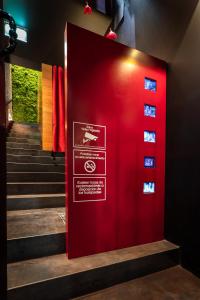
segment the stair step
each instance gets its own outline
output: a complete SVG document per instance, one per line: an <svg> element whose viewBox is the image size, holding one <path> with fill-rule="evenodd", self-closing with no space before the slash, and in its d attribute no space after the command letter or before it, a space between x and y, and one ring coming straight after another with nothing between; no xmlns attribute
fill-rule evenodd
<svg viewBox="0 0 200 300"><path fill-rule="evenodd" d="M34 182L28 182L30 183L24 182L14 182L12 183L7 183L7 194L10 195L19 195L36 194L40 194L59 193L65 193L65 183L63 182L38 182L40 183Z"/></svg>
<svg viewBox="0 0 200 300"><path fill-rule="evenodd" d="M40 143L39 139L23 138L25 137L21 138L23 137L9 137L11 136L7 137L7 142L14 143L23 143L36 144L40 144Z"/></svg>
<svg viewBox="0 0 200 300"><path fill-rule="evenodd" d="M65 165L63 164L56 164L58 163L53 161L49 164L35 163L22 163L8 162L7 165L7 171L10 172L49 172L59 172L64 173L65 171Z"/></svg>
<svg viewBox="0 0 200 300"><path fill-rule="evenodd" d="M41 135L40 132L24 133L20 133L13 130L11 132L10 130L8 137L19 138L23 138L30 139L39 140L41 139Z"/></svg>
<svg viewBox="0 0 200 300"><path fill-rule="evenodd" d="M39 173L33 172L7 172L7 182L17 182L15 181L24 182L63 182L65 179L65 175L64 173L52 172L37 172Z"/></svg>
<svg viewBox="0 0 200 300"><path fill-rule="evenodd" d="M24 155L41 156L47 156L52 157L52 152L50 151L39 150L31 149L15 148L11 148L7 147L7 154L18 155ZM56 153L55 155L57 160L57 157L64 157L64 153Z"/></svg>
<svg viewBox="0 0 200 300"><path fill-rule="evenodd" d="M62 157L57 157L55 161L52 157L53 156L41 156L23 155L19 155L7 154L7 161L10 162L30 163L35 163L48 164L52 162L53 163L63 164L64 162L64 158Z"/></svg>
<svg viewBox="0 0 200 300"><path fill-rule="evenodd" d="M41 194L37 195L16 195L8 196L7 199L7 209L8 211L17 210L40 209L45 208L51 208L64 207L65 205L66 198L65 194Z"/></svg>
<svg viewBox="0 0 200 300"><path fill-rule="evenodd" d="M17 148L30 149L41 150L41 145L39 144L34 144L24 143L10 142L6 142L7 147L12 148Z"/></svg>
<svg viewBox="0 0 200 300"><path fill-rule="evenodd" d="M108 252L80 258L76 259L68 260L64 254L21 262L10 264L8 266L8 300L20 300L25 299L34 300L37 294L37 300L65 300L80 296L123 282L153 273L179 264L179 247L164 240L159 242Z"/></svg>
<svg viewBox="0 0 200 300"><path fill-rule="evenodd" d="M8 262L18 261L33 258L47 256L66 252L65 251L66 232L65 215L65 208L53 208L49 209L42 209L15 211L11 211L7 213L7 238L8 236L7 245L7 252Z"/></svg>
<svg viewBox="0 0 200 300"><path fill-rule="evenodd" d="M24 155L41 156L47 156L51 157L52 152L48 151L39 150L31 149L15 148L11 148L7 147L7 154L16 155Z"/></svg>
<svg viewBox="0 0 200 300"><path fill-rule="evenodd" d="M39 131L40 126L39 125L38 123L34 124L22 123L16 123L14 122L12 126L12 130L16 130L18 132L29 130L32 131Z"/></svg>

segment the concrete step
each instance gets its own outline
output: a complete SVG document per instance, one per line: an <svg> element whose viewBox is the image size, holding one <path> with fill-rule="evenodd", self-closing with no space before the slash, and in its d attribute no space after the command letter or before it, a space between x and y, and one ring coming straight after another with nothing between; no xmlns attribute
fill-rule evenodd
<svg viewBox="0 0 200 300"><path fill-rule="evenodd" d="M10 264L8 266L8 300L20 300L25 299L34 300L37 294L37 300L65 300L80 296L127 281L149 274L169 268L179 263L179 248L173 244L166 241L161 241L153 243L94 255L76 259L68 260L64 254L21 262Z"/></svg>
<svg viewBox="0 0 200 300"><path fill-rule="evenodd" d="M59 172L64 173L65 171L65 165L63 164L57 164L57 162L52 161L52 162L48 164L34 163L22 163L8 162L7 165L7 171L10 172Z"/></svg>
<svg viewBox="0 0 200 300"><path fill-rule="evenodd" d="M15 181L22 182L64 182L65 180L65 175L64 173L52 172L7 172L7 182L17 182Z"/></svg>
<svg viewBox="0 0 200 300"><path fill-rule="evenodd" d="M7 147L7 154L16 155L24 155L41 156L47 156L51 157L51 154L53 154L49 151L38 150L32 149L14 148L11 148Z"/></svg>
<svg viewBox="0 0 200 300"><path fill-rule="evenodd" d="M39 132L34 132L27 134L29 133L22 133L24 132L20 133L16 131L12 130L11 130L8 135L8 137L19 138L24 138L29 139L40 140L41 138L41 133Z"/></svg>
<svg viewBox="0 0 200 300"><path fill-rule="evenodd" d="M41 156L23 155L19 155L7 154L7 162L11 162L28 163L35 163L46 164L55 163L60 164L64 164L65 159L63 158L65 157L57 157L55 161L52 157L53 156Z"/></svg>
<svg viewBox="0 0 200 300"><path fill-rule="evenodd" d="M7 142L14 143L23 143L36 144L40 144L40 140L39 139L35 139L20 137L9 137L11 136L7 137Z"/></svg>
<svg viewBox="0 0 200 300"><path fill-rule="evenodd" d="M41 150L41 145L39 143L37 144L21 143L13 142L8 142L6 143L7 147L11 148L15 148L30 149Z"/></svg>
<svg viewBox="0 0 200 300"><path fill-rule="evenodd" d="M52 152L50 151L39 150L31 149L15 148L11 148L7 147L7 154L18 155L24 155L41 156L47 156L52 157ZM64 157L64 153L56 153L56 158L59 157Z"/></svg>
<svg viewBox="0 0 200 300"><path fill-rule="evenodd" d="M65 204L66 198L65 194L38 194L34 195L12 195L7 197L7 211L20 210L37 209L48 208L52 208L65 207Z"/></svg>
<svg viewBox="0 0 200 300"><path fill-rule="evenodd" d="M7 194L10 195L25 195L32 194L30 195L36 194L40 194L65 193L65 183L63 182L18 182L14 182L12 183L7 183Z"/></svg>
<svg viewBox="0 0 200 300"><path fill-rule="evenodd" d="M21 131L25 131L28 130L32 132L35 131L39 131L40 129L40 125L38 124L32 124L22 123L18 123L14 122L12 126L12 129L10 130L15 130L20 133Z"/></svg>
<svg viewBox="0 0 200 300"><path fill-rule="evenodd" d="M7 245L7 252L8 262L13 262L34 258L52 255L61 253L65 253L66 236L65 208L52 208L50 209L37 209L33 210L11 211L7 212L7 238L8 236Z"/></svg>

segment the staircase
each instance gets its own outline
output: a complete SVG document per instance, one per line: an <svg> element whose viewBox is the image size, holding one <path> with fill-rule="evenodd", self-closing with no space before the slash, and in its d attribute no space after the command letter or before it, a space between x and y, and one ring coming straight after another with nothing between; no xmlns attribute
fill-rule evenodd
<svg viewBox="0 0 200 300"><path fill-rule="evenodd" d="M64 300L71 299L102 289L174 266L179 264L179 247L165 240L143 245L108 252L70 260L67 259L65 252L66 229L65 220L65 198L64 157L58 157L53 161L50 152L42 151L40 144L40 135L38 126L15 124L7 140L7 171L8 197L7 201L8 217L8 300Z"/></svg>
<svg viewBox="0 0 200 300"><path fill-rule="evenodd" d="M11 131L7 139L7 209L8 239L7 243L8 255L8 263L10 263L57 254L65 253L65 234L66 230L65 225L65 176L64 157L61 155L54 160L51 155L52 152L42 151L40 142L41 138L39 129L37 125L30 125L14 123Z"/></svg>

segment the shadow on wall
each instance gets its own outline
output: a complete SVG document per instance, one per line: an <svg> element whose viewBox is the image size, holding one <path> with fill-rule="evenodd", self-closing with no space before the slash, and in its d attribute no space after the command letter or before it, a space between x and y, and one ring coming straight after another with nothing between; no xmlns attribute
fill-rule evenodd
<svg viewBox="0 0 200 300"><path fill-rule="evenodd" d="M128 46L134 48L136 47L135 28L135 20L134 9L134 5L133 1L129 0L116 0L115 5L115 10L116 12L114 20L114 31L115 29L118 35L118 40L119 42Z"/></svg>

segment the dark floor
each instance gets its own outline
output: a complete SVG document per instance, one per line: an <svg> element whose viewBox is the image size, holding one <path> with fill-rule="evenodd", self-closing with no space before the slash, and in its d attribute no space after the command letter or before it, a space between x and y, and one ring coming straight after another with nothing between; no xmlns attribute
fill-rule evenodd
<svg viewBox="0 0 200 300"><path fill-rule="evenodd" d="M108 266L112 264L121 263L125 261L137 259L148 255L155 255L164 251L168 251L176 249L177 247L167 241L163 240L158 242L122 249L112 251L93 255L69 260L67 259L66 254L63 254L46 257L13 263L8 265L8 288L13 288L19 286L23 286L41 281L41 282L55 278L72 275L73 274L89 271L89 270Z"/></svg>
<svg viewBox="0 0 200 300"><path fill-rule="evenodd" d="M179 266L178 266L159 272L122 284L85 296L75 299L96 300L128 300L132 299L137 300L200 300L200 279L196 277L192 274Z"/></svg>

